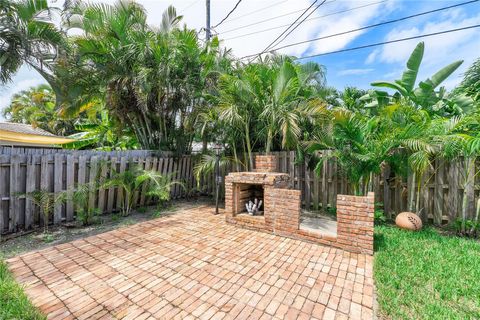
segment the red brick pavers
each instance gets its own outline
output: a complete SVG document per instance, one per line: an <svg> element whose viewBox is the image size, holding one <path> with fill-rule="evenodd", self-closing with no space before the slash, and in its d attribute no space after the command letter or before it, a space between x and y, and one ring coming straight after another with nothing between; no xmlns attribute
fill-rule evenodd
<svg viewBox="0 0 480 320"><path fill-rule="evenodd" d="M35 305L51 319L315 319L373 319L372 256L347 252L339 249L240 228L226 223L223 216L214 216L212 207L202 206L171 216L133 225L102 234L22 255L8 260L9 266L18 281L26 286L26 291Z"/></svg>

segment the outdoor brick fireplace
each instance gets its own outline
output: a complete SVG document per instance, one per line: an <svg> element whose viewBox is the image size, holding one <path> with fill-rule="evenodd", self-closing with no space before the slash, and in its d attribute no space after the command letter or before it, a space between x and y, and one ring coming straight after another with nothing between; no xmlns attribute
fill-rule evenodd
<svg viewBox="0 0 480 320"><path fill-rule="evenodd" d="M365 197L337 195L337 231L336 236L323 234L310 230L300 229L301 195L301 190L289 189L290 175L276 172L276 157L271 155L255 156L256 167L254 172L232 172L225 179L225 214L227 222L239 226L273 233L278 235L307 240L344 249L348 251L369 254L373 254L373 235L374 196L371 192ZM256 199L264 204L257 215L248 214L245 204Z"/></svg>

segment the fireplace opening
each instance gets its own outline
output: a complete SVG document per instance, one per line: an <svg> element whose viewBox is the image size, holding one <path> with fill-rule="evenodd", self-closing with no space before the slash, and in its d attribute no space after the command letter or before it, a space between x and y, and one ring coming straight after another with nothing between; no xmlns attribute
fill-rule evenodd
<svg viewBox="0 0 480 320"><path fill-rule="evenodd" d="M258 184L254 184L236 183L234 189L235 196L235 200L234 211L235 215L242 214L246 214L252 216L264 216L264 189L262 185Z"/></svg>

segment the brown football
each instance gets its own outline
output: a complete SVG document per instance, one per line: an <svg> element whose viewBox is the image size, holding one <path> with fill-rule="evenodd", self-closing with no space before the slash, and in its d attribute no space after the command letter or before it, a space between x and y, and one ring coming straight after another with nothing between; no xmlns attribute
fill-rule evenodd
<svg viewBox="0 0 480 320"><path fill-rule="evenodd" d="M396 216L395 222L398 227L403 229L412 230L420 230L422 227L422 221L419 217L419 216L414 213L410 212L402 212Z"/></svg>

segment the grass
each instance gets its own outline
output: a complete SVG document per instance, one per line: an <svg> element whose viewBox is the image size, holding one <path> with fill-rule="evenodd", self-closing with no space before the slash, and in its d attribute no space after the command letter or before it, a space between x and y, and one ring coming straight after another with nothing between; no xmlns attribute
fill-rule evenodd
<svg viewBox="0 0 480 320"><path fill-rule="evenodd" d="M40 314L31 303L20 285L16 283L14 279L8 270L4 261L0 257L0 319L27 319L31 320L42 319L46 318Z"/></svg>
<svg viewBox="0 0 480 320"><path fill-rule="evenodd" d="M480 242L473 240L441 235L434 228L427 228L419 232L404 231L392 226L383 225L375 227L375 251L374 272L377 289L377 298L382 316L387 319L480 319Z"/></svg>

